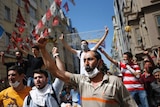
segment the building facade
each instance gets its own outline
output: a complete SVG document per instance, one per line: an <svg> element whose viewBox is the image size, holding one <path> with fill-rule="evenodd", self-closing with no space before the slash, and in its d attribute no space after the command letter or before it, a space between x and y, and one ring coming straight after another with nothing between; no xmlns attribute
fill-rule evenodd
<svg viewBox="0 0 160 107"><path fill-rule="evenodd" d="M143 67L143 62L144 56L143 54L144 50L148 50L154 61L157 62L155 61L159 58L160 52L159 54L160 40L160 0L114 0L114 8L115 14L113 22L115 32L116 32L115 36L117 37L117 42L119 43L118 52L119 50L118 54L122 59L122 54L127 51L132 52L132 53L135 57L133 58L141 65L139 66ZM116 19L116 24L115 22Z"/></svg>
<svg viewBox="0 0 160 107"><path fill-rule="evenodd" d="M73 33L77 33L77 31L72 29L76 29L71 26L71 19L67 18L61 8L54 4L53 0L4 0L0 0L0 25L4 30L3 36L1 37L0 42L0 51L6 52L5 53L5 62L11 62L15 61L15 58L14 53L16 49L10 41L11 36L12 36L14 31L19 33L19 28L18 30L16 26L15 28L15 24L17 24L18 12L19 9L25 22L24 31L20 33L20 37L23 38L23 39L20 44L27 44L25 49L29 49L27 50L30 54L31 52L31 45L35 44L34 43L30 44L30 42L26 42L26 39L32 40L33 38L32 32L36 27L38 23L39 25L40 19L43 23L43 27L39 28L38 34L39 33L40 35L45 28L49 28L50 32L48 36L49 41L47 45L47 49L50 53L51 55L51 51L53 46L57 46L59 50L60 56L62 60L65 64L66 70L73 72L79 70L79 66L78 59L75 59L73 55L63 47L62 43L60 42L59 37L62 32L65 34ZM1 67L0 74L0 79L2 79L6 77L6 67L0 63L0 69ZM44 19L48 16L43 17L49 9L52 9L52 17L44 23ZM53 26L53 20L54 16L58 18L58 24ZM67 41L72 41L73 38L72 38L68 36L64 38ZM79 35L76 36L76 42L80 42L80 40ZM76 46L74 47L79 49L80 45L80 44Z"/></svg>

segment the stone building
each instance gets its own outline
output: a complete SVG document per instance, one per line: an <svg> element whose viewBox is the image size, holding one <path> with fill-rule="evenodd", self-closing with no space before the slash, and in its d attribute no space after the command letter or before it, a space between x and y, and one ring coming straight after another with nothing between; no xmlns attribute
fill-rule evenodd
<svg viewBox="0 0 160 107"><path fill-rule="evenodd" d="M113 56L118 55L117 60L121 60L122 58L122 54L127 51L128 51L132 52L135 57L134 58L140 65L143 69L143 60L144 58L143 51L147 49L155 62L156 64L156 60L160 57L159 49L160 45L160 0L114 0L114 7L115 15L113 18L114 33L114 37L116 41L113 42L112 53L116 53L117 54L112 54ZM117 46L116 48L115 50L115 46Z"/></svg>
<svg viewBox="0 0 160 107"><path fill-rule="evenodd" d="M1 0L0 7L0 26L4 29L4 33L1 39L0 40L0 51L4 51L5 53L5 62L15 61L15 58L14 53L16 49L14 47L10 42L10 39L14 31L18 32L17 27L15 27L16 22L17 18L18 10L19 9L25 22L24 32L21 33L21 38L23 38L23 44L26 44L28 48L28 52L31 53L31 44L27 44L29 42L26 42L26 38L32 39L30 38L33 30L39 22L41 19L44 23L44 15L51 7L52 5L52 12L54 12L53 15L50 20L47 20L42 28L43 29L40 29L38 33L40 34L40 31L44 30L44 28L50 28L51 30L48 37L49 41L47 45L47 48L50 53L53 46L57 46L59 49L60 56L62 60L65 64L66 70L73 72L77 71L78 73L79 68L79 64L77 59L68 51L65 49L59 40L59 36L62 32L65 34L73 33L77 32L75 28L72 27L71 23L71 19L67 18L64 13L62 9L56 5L53 5L53 0L5 0ZM2 79L6 77L6 67L0 63L0 79ZM53 19L55 16L57 17L59 22L58 25L54 26L52 25L53 21ZM80 39L79 35L75 35L74 37L76 38L75 41L80 43ZM72 41L73 37L66 36L65 39L67 41ZM73 44L75 48L80 48L80 45L76 44L77 45ZM10 43L10 48L9 46Z"/></svg>

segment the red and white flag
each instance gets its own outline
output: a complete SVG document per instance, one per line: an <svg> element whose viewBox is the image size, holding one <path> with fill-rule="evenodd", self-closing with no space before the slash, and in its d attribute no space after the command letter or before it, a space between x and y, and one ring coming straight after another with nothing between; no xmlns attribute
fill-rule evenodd
<svg viewBox="0 0 160 107"><path fill-rule="evenodd" d="M57 16L53 18L52 26L55 26L59 25L59 20Z"/></svg>
<svg viewBox="0 0 160 107"><path fill-rule="evenodd" d="M69 7L67 1L63 6L63 7L66 11L67 13L69 11Z"/></svg>

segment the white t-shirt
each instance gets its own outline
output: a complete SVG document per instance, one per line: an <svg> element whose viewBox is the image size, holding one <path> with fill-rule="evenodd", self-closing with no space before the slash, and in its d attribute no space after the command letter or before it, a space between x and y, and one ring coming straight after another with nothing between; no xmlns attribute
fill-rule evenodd
<svg viewBox="0 0 160 107"><path fill-rule="evenodd" d="M77 50L77 56L80 60L80 74L85 74L86 70L85 72L84 61L84 56L86 52L85 52L81 50ZM94 48L89 49L92 50L94 50Z"/></svg>

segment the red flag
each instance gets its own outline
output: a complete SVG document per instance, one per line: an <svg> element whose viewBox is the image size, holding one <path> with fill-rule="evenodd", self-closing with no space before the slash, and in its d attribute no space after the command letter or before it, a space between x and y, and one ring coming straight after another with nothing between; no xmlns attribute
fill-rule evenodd
<svg viewBox="0 0 160 107"><path fill-rule="evenodd" d="M23 40L23 38L17 37L16 40L16 42L22 42Z"/></svg>
<svg viewBox="0 0 160 107"><path fill-rule="evenodd" d="M24 27L20 26L19 25L18 30L21 34L22 33L24 32Z"/></svg>
<svg viewBox="0 0 160 107"><path fill-rule="evenodd" d="M34 38L37 40L40 36L41 35L37 34L36 35L35 28L32 32Z"/></svg>
<svg viewBox="0 0 160 107"><path fill-rule="evenodd" d="M18 25L19 27L19 25L24 26L25 26L25 21L23 17L19 8L18 9L17 15L16 22Z"/></svg>
<svg viewBox="0 0 160 107"><path fill-rule="evenodd" d="M49 33L48 28L45 28L43 32L43 36L45 37L49 35Z"/></svg>
<svg viewBox="0 0 160 107"><path fill-rule="evenodd" d="M59 20L57 16L53 18L52 26L57 26L59 24Z"/></svg>
<svg viewBox="0 0 160 107"><path fill-rule="evenodd" d="M63 9L64 7L67 13L69 10L68 3L66 2L63 6Z"/></svg>
<svg viewBox="0 0 160 107"><path fill-rule="evenodd" d="M46 13L46 18L48 21L51 17L52 16L51 11L49 8L48 11Z"/></svg>
<svg viewBox="0 0 160 107"><path fill-rule="evenodd" d="M27 12L29 13L29 11L30 1L28 0L23 0L25 3L25 7Z"/></svg>
<svg viewBox="0 0 160 107"><path fill-rule="evenodd" d="M54 0L56 4L60 7L61 6L62 0Z"/></svg>
<svg viewBox="0 0 160 107"><path fill-rule="evenodd" d="M31 42L30 41L29 37L26 37L25 42L27 43Z"/></svg>
<svg viewBox="0 0 160 107"><path fill-rule="evenodd" d="M44 26L42 21L41 19L38 23L37 28L38 29L42 28Z"/></svg>

